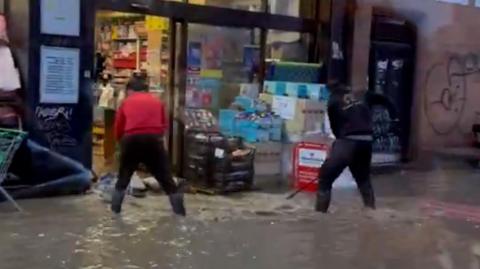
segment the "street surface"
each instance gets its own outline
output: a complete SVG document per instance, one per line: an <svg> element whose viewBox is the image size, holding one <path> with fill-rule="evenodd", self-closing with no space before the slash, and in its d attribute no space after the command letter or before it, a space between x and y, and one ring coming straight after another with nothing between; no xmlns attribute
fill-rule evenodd
<svg viewBox="0 0 480 269"><path fill-rule="evenodd" d="M187 196L188 217L184 219L172 217L165 197L152 195L144 199L128 198L123 216L115 219L95 194L83 196L24 201L20 203L28 213L20 214L11 211L8 204L0 204L0 269L50 268L117 269L124 268L227 269L264 268L291 269L317 269L321 268L342 269L358 268L371 269L439 268L480 269L480 172L462 164L438 162L429 171L409 170L375 176L374 183L378 197L378 210L374 212L363 211L357 191L351 188L335 189L331 214L321 215L312 211L314 196L303 194L290 201L284 200L285 194L277 191L269 193L256 192L224 197L193 195Z"/></svg>

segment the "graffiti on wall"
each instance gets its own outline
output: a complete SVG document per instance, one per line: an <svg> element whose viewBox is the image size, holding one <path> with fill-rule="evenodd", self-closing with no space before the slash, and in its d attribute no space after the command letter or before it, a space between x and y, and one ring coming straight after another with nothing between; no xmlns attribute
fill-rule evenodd
<svg viewBox="0 0 480 269"><path fill-rule="evenodd" d="M37 129L41 131L45 136L47 141L52 149L58 149L68 147L73 147L78 145L77 139L71 136L72 129L71 124L73 111L73 107L59 106L38 106L35 110L35 116L37 123Z"/></svg>
<svg viewBox="0 0 480 269"><path fill-rule="evenodd" d="M468 77L476 74L480 74L480 54L471 53L463 55L451 55L448 59L446 63L437 63L431 66L427 73L424 91L424 111L429 124L433 131L438 135L447 135L457 131L463 133L467 133L471 132L472 121L479 112L467 108L468 100L469 96L474 89L469 87Z"/></svg>

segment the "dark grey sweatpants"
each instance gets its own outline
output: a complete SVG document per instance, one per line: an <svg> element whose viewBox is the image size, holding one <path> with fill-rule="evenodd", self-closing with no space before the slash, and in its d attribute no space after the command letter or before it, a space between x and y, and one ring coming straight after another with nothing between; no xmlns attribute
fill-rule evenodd
<svg viewBox="0 0 480 269"><path fill-rule="evenodd" d="M331 191L334 181L338 178L345 168L349 167L359 189L362 194L367 191L371 191L373 194L373 189L370 178L370 173L372 153L372 142L368 141L341 139L339 139L334 142L330 154L320 170L319 191L326 192Z"/></svg>

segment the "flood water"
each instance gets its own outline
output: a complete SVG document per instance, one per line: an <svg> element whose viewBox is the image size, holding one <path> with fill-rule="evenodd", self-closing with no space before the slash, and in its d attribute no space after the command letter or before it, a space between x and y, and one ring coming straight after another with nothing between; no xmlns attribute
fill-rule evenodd
<svg viewBox="0 0 480 269"><path fill-rule="evenodd" d="M112 217L106 205L95 195L39 200L22 201L26 214L11 212L7 203L0 206L0 269L19 268L177 268L223 269L266 268L290 269L347 268L384 269L407 268L445 268L480 269L480 172L465 165L441 163L427 171L408 170L373 177L377 195L378 210L371 212L363 211L356 189L342 188L334 190L334 199L330 215L321 215L312 211L314 196L303 194L290 201L284 200L285 194L277 192L268 193L256 192L226 197L191 195L187 196L188 217L184 219L172 217L165 196L153 196L143 199L128 198L123 216L118 218Z"/></svg>

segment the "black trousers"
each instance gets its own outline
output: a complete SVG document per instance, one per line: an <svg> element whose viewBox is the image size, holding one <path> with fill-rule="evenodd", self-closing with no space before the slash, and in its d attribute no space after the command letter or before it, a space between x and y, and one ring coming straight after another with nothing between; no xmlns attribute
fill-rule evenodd
<svg viewBox="0 0 480 269"><path fill-rule="evenodd" d="M119 173L119 177L115 188L120 191L126 190L133 174L137 169L140 164L144 164L149 172L152 174L162 187L166 194L172 194L177 192L177 186L174 181L171 173L169 161L167 153L164 147L163 137L159 135L141 134L143 135L133 135L124 137L121 142L121 152Z"/></svg>
<svg viewBox="0 0 480 269"><path fill-rule="evenodd" d="M338 178L345 168L349 167L352 174L362 195L366 192L373 192L373 190L370 178L370 173L372 153L372 142L355 140L340 139L335 141L330 152L330 154L320 170L319 191L327 192L331 191L334 181Z"/></svg>

